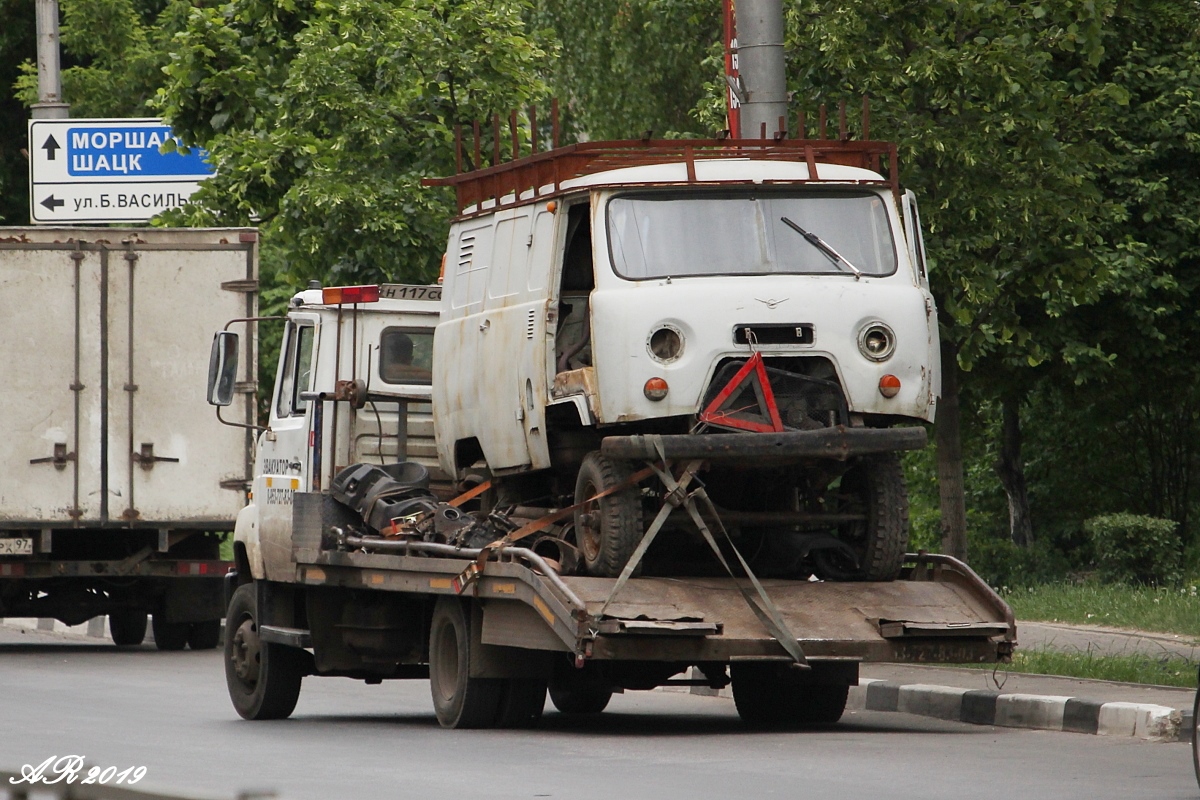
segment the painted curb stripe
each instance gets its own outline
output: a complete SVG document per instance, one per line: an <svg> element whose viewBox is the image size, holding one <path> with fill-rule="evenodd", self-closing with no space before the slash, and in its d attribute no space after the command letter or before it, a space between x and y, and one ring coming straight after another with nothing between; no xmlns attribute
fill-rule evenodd
<svg viewBox="0 0 1200 800"><path fill-rule="evenodd" d="M1070 732L1089 734L1098 734L1101 710L1104 705L1102 701L1093 700L1085 698L1073 698L1067 701L1064 711L1062 730Z"/></svg>

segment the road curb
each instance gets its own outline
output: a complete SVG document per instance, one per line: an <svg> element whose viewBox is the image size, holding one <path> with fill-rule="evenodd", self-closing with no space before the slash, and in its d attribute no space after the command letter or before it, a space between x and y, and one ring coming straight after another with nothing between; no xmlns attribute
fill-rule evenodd
<svg viewBox="0 0 1200 800"><path fill-rule="evenodd" d="M1126 737L1162 742L1190 741L1194 726L1191 712L1154 704L1100 701L1066 696L1007 693L923 684L903 684L885 680L863 678L850 692L847 709L906 713L974 724Z"/></svg>

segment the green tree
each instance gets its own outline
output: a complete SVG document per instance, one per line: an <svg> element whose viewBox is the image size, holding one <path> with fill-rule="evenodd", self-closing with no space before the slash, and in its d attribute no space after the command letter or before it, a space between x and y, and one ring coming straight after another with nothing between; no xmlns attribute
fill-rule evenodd
<svg viewBox="0 0 1200 800"><path fill-rule="evenodd" d="M712 56L720 51L722 32L721 3L717 0L596 0L586 3L540 1L533 16L535 24L551 28L562 44L561 56L551 69L551 82L555 93L566 103L567 112L577 131L594 140L635 138L652 129L656 136L710 135L725 124L710 125L692 112L722 68Z"/></svg>
<svg viewBox="0 0 1200 800"><path fill-rule="evenodd" d="M0 224L12 225L25 224L29 219L29 165L26 153L28 112L17 95L14 85L18 77L21 63L34 57L36 48L34 0L0 0L0 18L6 22L0 30Z"/></svg>
<svg viewBox="0 0 1200 800"><path fill-rule="evenodd" d="M1036 367L1077 376L1104 369L1111 358L1090 332L1068 322L1084 308L1127 293L1149 280L1150 262L1137 257L1138 247L1119 227L1127 215L1122 204L1101 191L1099 180L1113 166L1114 154L1094 135L1125 113L1128 91L1101 72L1105 28L1115 12L1116 2L1011 3L1006 1L905 3L898 0L808 0L790 7L788 18L792 85L799 97L831 101L861 94L871 95L873 131L900 144L902 179L921 197L944 341L949 343L943 371L971 370L970 380L1011 404L1019 403ZM949 530L951 550L960 549L964 531Z"/></svg>
<svg viewBox="0 0 1200 800"><path fill-rule="evenodd" d="M217 172L193 198L193 205L178 218L193 224L263 223L294 275L342 281L393 279L417 281L434 278L452 208L448 194L420 187L422 177L454 172L453 126L523 107L545 94L539 76L549 51L526 32L522 15L529 10L521 0L438 0L401 4L370 0L276 0L236 0L219 6L193 8L183 31L176 36L159 107L185 141L208 148Z"/></svg>

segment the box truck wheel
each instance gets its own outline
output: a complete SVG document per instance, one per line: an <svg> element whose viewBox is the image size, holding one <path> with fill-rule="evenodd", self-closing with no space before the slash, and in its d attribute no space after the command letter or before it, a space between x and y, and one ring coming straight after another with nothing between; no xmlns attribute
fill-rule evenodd
<svg viewBox="0 0 1200 800"><path fill-rule="evenodd" d="M255 585L251 583L238 587L231 599L226 618L227 634L224 651L227 687L234 706L239 715L249 720L282 719L289 717L297 704L304 672L301 652L279 644L261 641L258 630Z"/></svg>
<svg viewBox="0 0 1200 800"><path fill-rule="evenodd" d="M116 646L133 646L141 644L144 640L147 628L147 613L143 611L124 610L110 613L108 619L111 639Z"/></svg>
<svg viewBox="0 0 1200 800"><path fill-rule="evenodd" d="M494 679L470 678L469 670L472 641L469 610L464 601L452 596L440 596L435 604L430 629L429 658L430 684L435 713L440 724L447 728L488 728L496 724L504 687L501 681Z"/></svg>
<svg viewBox="0 0 1200 800"><path fill-rule="evenodd" d="M901 464L896 454L883 454L862 458L843 475L833 492L836 501L834 507L841 513L857 513L865 516L865 520L845 523L838 526L836 535L854 551L857 564L840 551L832 549L815 550L813 556L818 576L830 580L892 581L900 574L909 540L908 501Z"/></svg>
<svg viewBox="0 0 1200 800"><path fill-rule="evenodd" d="M221 628L221 620L215 619L190 624L187 639L188 646L193 650L204 650L215 649L220 642Z"/></svg>
<svg viewBox="0 0 1200 800"><path fill-rule="evenodd" d="M759 727L799 727L829 725L841 718L847 702L849 686L845 681L823 680L818 667L811 671L802 671L787 663L775 662L744 662L731 664L732 690L737 711L742 720L749 725Z"/></svg>
<svg viewBox="0 0 1200 800"><path fill-rule="evenodd" d="M164 619L161 614L155 614L152 618L152 627L155 644L159 651L178 651L186 647L190 630L190 623L182 622L169 622Z"/></svg>
<svg viewBox="0 0 1200 800"><path fill-rule="evenodd" d="M596 500L590 500L602 492L622 484L633 474L632 466L627 462L606 457L597 452L591 452L583 459L576 482L575 503L584 505L574 513L576 540L588 574L600 577L618 577L643 536L641 493L635 485ZM640 572L640 563L634 575Z"/></svg>

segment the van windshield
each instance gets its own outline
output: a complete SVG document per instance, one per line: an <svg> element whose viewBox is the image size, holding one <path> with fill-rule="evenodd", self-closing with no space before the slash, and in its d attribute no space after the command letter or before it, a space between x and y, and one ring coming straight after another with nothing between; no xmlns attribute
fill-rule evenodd
<svg viewBox="0 0 1200 800"><path fill-rule="evenodd" d="M722 193L645 193L621 195L610 200L606 210L611 260L617 274L633 280L704 275L811 274L853 274L843 260L867 276L891 275L897 267L891 227L882 197L869 191L772 191L759 189ZM798 231L798 227L818 237L827 247L817 246ZM830 248L842 259L831 256Z"/></svg>

